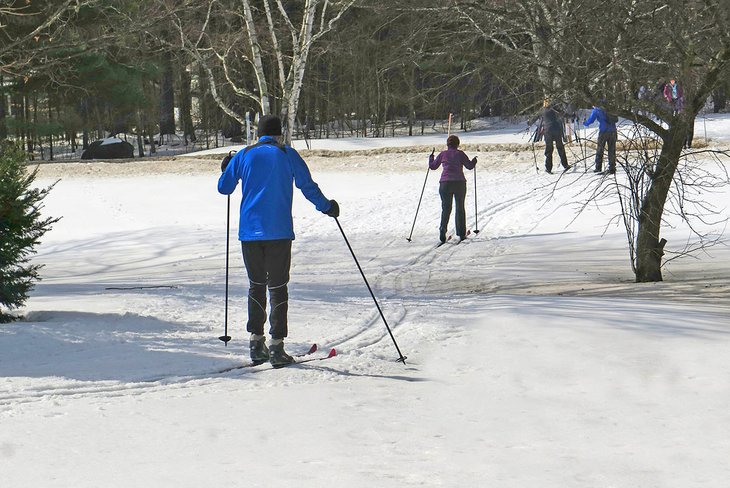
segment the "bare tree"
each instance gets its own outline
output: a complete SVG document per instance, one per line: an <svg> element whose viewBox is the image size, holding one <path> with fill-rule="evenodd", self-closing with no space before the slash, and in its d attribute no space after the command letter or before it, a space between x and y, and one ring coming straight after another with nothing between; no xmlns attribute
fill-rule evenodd
<svg viewBox="0 0 730 488"><path fill-rule="evenodd" d="M281 0L214 0L174 3L161 0L167 8L176 30L176 45L203 67L208 79L211 94L224 112L244 124L244 113L236 108L223 93L233 93L234 99L245 100L238 106L248 106L251 102L262 115L278 109L285 124L285 137L289 142L294 127L305 71L312 46L323 38L358 0L309 0L296 4L289 4Z"/></svg>
<svg viewBox="0 0 730 488"><path fill-rule="evenodd" d="M61 62L63 58L56 56L50 59L47 55L49 49L58 50L68 46L65 42L63 34L71 24L70 20L76 16L81 8L96 3L96 0L71 0L44 2L20 2L12 0L0 0L0 73L12 77L23 76L29 67L37 68L42 67L48 69L51 62Z"/></svg>
<svg viewBox="0 0 730 488"><path fill-rule="evenodd" d="M595 178L592 174L576 179L561 179L553 189L571 189L576 191L579 209L575 218L589 207L618 208L619 212L608 216L605 228L620 226L625 228L630 259L633 272L637 273L637 248L644 202L652 186L654 173L660 162L662 144L655 134L639 124L621 127L624 137L617 152L617 165L622 169L616 176ZM713 245L720 243L729 219L722 216L722 209L717 208L709 201L708 196L726 188L730 181L726 165L730 156L729 152L708 148L704 148L684 152L680 158L673 180L662 217L663 224L673 226L679 221L688 226L691 236L681 246L665 252L669 257L664 260L664 264L680 257L692 255Z"/></svg>
<svg viewBox="0 0 730 488"><path fill-rule="evenodd" d="M452 5L477 34L502 47L516 66L530 67L545 96L571 100L585 107L603 99L608 110L638 123L655 135L660 140L660 149L639 206L638 227L636 235L636 278L638 282L660 281L665 242L660 234L664 210L674 186L685 141L695 118L712 92L730 72L730 32L727 27L730 16L730 3L720 0L617 0L610 3L581 0L494 0L483 2L452 0ZM678 80L684 91L684 108L677 110L662 101L661 97L638 100L636 94L641 85L652 87L671 78Z"/></svg>

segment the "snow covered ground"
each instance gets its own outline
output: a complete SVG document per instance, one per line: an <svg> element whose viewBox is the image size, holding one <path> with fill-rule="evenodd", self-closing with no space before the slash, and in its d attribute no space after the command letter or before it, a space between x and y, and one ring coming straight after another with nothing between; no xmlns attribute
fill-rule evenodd
<svg viewBox="0 0 730 488"><path fill-rule="evenodd" d="M427 154L394 153L308 159L314 176L327 196L341 202L340 220L408 363L403 365L334 221L316 211L299 193L295 198L295 239L290 294L290 352L303 352L315 341L323 352L337 347L338 357L275 370L262 367L215 374L246 359L245 306L246 280L237 242L231 239L230 344L223 347L226 199L215 192L219 162L198 157L116 164L72 163L40 166L39 186L61 179L46 200L46 214L64 217L45 238L35 259L46 266L19 323L0 326L0 487L187 487L216 486L463 487L726 487L730 478L730 354L730 250L724 245L666 266L664 283L634 284L622 229L605 224L616 209L592 206L573 222L582 184L596 177L579 169L561 176L536 173L532 152L478 152L476 216L473 173L468 172L467 219L473 232L467 242L436 247L439 211L437 173L430 172L411 243L407 241L425 174ZM380 145L443 145L443 137L410 139L314 141L312 148L361 149ZM465 143L524 142L523 126L459 134ZM728 145L730 119L718 115L706 121L711 144ZM664 226L669 247L681 247L689 234L684 226ZM730 189L708 196L728 218Z"/></svg>

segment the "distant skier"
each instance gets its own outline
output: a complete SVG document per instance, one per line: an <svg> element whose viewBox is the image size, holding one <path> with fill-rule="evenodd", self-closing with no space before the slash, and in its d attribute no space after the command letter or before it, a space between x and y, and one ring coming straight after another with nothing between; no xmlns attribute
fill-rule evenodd
<svg viewBox="0 0 730 488"><path fill-rule="evenodd" d="M573 142L572 138L575 135L577 141L579 139L577 122L578 124L578 118L577 109L575 105L571 103L566 103L563 110L563 117L565 125L565 140L569 143Z"/></svg>
<svg viewBox="0 0 730 488"><path fill-rule="evenodd" d="M684 102L684 96L682 87L677 84L673 78L671 81L664 86L663 93L665 99L670 106L673 112L675 116L683 110Z"/></svg>
<svg viewBox="0 0 730 488"><path fill-rule="evenodd" d="M229 195L234 192L240 179L243 199L240 207L239 238L242 246L243 257L249 281L247 331L251 333L249 346L251 360L255 363L269 362L275 367L284 366L293 362L293 358L285 352L283 340L288 336L288 284L290 271L292 242L294 238L292 215L293 183L299 188L307 199L315 205L316 209L334 218L339 217L339 207L336 201L327 199L313 180L306 164L294 148L280 143L278 137L282 135L281 121L278 117L269 115L261 118L258 125L259 141L234 155L232 159L223 161L218 186L219 193ZM270 301L270 339L268 349L265 342L264 325L266 321L266 292L268 287Z"/></svg>
<svg viewBox="0 0 730 488"><path fill-rule="evenodd" d="M541 125L546 145L545 150L545 171L552 175L553 161L553 151L556 146L564 171L571 169L568 163L563 140L565 132L564 120L557 104L551 103L549 99L545 99L543 105L543 110L537 115L528 121L528 127L532 125L536 120L541 119Z"/></svg>
<svg viewBox="0 0 730 488"><path fill-rule="evenodd" d="M593 109L588 119L584 122L584 126L589 127L594 121L598 120L599 124L599 133L597 143L597 150L595 158L595 166L594 173L598 173L602 172L603 156L605 147L607 146L609 164L608 173L613 175L616 171L616 154L617 132L616 123L619 119L615 115L609 114L600 106L593 106Z"/></svg>
<svg viewBox="0 0 730 488"><path fill-rule="evenodd" d="M466 218L465 211L466 179L463 172L464 167L470 170L474 169L477 162L477 156L470 160L464 152L458 149L461 140L455 135L450 135L447 139L447 149L434 158L434 151L429 158L429 169L434 170L443 165L442 175L441 173L439 192L442 204L442 211L439 232L439 238L442 244L446 241L446 236L452 208L452 201L455 201L455 211L456 231L461 241L466 238Z"/></svg>

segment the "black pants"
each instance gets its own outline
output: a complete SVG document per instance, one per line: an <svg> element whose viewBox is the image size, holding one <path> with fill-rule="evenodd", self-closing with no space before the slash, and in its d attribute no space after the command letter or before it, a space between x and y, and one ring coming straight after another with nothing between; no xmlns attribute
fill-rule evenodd
<svg viewBox="0 0 730 488"><path fill-rule="evenodd" d="M694 119L690 119L690 124L687 135L685 139L684 146L686 148L691 148L692 146L694 131L694 127L695 123Z"/></svg>
<svg viewBox="0 0 730 488"><path fill-rule="evenodd" d="M546 132L544 137L546 145L545 150L545 167L548 172L552 171L553 165L553 147L556 146L563 168L568 169L568 164L567 157L563 142L562 135L556 135Z"/></svg>
<svg viewBox="0 0 730 488"><path fill-rule="evenodd" d="M270 302L270 336L274 339L282 339L288 336L288 287L291 258L292 240L269 240L265 241L241 241L244 261L249 279L247 332L263 335L266 318L266 292L268 287Z"/></svg>
<svg viewBox="0 0 730 488"><path fill-rule="evenodd" d="M595 163L595 167L596 171L601 171L602 167L604 149L607 145L608 150L609 170L615 170L616 162L616 154L617 132L599 132L597 143L597 149Z"/></svg>
<svg viewBox="0 0 730 488"><path fill-rule="evenodd" d="M452 207L452 201L455 201L455 209L456 231L458 236L462 238L466 236L466 223L465 208L466 186L466 181L445 181L440 183L439 192L442 204L442 210L440 228L439 228L441 236L445 235L448 228Z"/></svg>

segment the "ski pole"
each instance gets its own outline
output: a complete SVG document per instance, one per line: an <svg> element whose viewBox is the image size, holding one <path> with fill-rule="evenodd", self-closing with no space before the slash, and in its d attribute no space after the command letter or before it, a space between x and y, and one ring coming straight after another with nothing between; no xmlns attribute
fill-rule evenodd
<svg viewBox="0 0 730 488"><path fill-rule="evenodd" d="M399 355L398 362L402 362L405 366L405 361L407 358L401 352L390 328L381 309L369 284L361 267L349 242L337 217L334 218L334 219L353 258L358 268L363 279L372 298L389 334Z"/></svg>
<svg viewBox="0 0 730 488"><path fill-rule="evenodd" d="M426 177L424 178L424 182L421 194L418 203L417 208L409 237L405 239L407 239L407 241L411 242L411 238L413 233L417 217L422 199L425 189L427 179L430 171L430 167L428 167L426 173ZM435 148L432 152L432 156L434 154L435 150Z"/></svg>
<svg viewBox="0 0 730 488"><path fill-rule="evenodd" d="M225 301L224 324L224 335L218 338L223 341L226 347L231 338L228 334L228 308L229 286L229 257L230 213L230 194L227 197L227 207L226 252L226 262L225 269L226 267L225 279Z"/></svg>
<svg viewBox="0 0 730 488"><path fill-rule="evenodd" d="M584 136L583 140L584 154L584 172L588 171L587 167L588 155L587 150L588 152L587 141L587 127L584 127Z"/></svg>
<svg viewBox="0 0 730 488"><path fill-rule="evenodd" d="M474 231L476 235L480 232L478 228L478 216L477 195L477 183L476 166L475 164L474 171L474 196L475 196L474 200L475 210L475 229Z"/></svg>

